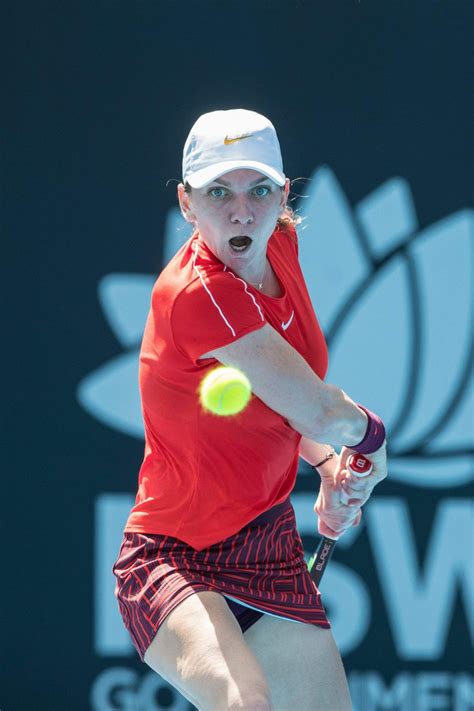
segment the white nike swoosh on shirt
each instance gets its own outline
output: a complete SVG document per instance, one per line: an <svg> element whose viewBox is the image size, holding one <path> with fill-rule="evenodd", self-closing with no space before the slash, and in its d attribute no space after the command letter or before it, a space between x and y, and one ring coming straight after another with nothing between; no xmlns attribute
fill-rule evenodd
<svg viewBox="0 0 474 711"><path fill-rule="evenodd" d="M283 330L286 330L288 328L292 321L294 316L294 311L293 311L291 316L289 320L286 323L282 322L282 326Z"/></svg>

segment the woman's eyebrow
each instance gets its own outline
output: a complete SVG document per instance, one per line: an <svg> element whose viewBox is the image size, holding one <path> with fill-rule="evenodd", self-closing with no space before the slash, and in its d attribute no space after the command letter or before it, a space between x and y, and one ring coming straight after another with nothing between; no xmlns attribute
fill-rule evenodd
<svg viewBox="0 0 474 711"><path fill-rule="evenodd" d="M252 187L256 185L266 181L270 181L269 177L263 176L249 184L249 187ZM231 187L231 185L226 181L220 178L213 181L213 184L216 183L223 185L226 187Z"/></svg>

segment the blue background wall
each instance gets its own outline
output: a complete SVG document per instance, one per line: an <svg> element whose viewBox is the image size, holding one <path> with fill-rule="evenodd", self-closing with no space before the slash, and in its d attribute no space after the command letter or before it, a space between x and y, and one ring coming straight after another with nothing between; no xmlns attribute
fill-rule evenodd
<svg viewBox="0 0 474 711"><path fill-rule="evenodd" d="M152 281L190 232L176 210L176 185L180 177L182 144L199 114L218 108L247 107L268 115L278 130L287 176L306 178L293 184L293 204L306 218L300 231L301 259L313 302L330 344L329 380L383 416L388 425L390 475L365 509L363 526L341 540L321 587L350 678L355 705L360 711L469 710L474 698L469 669L473 598L472 509L468 499L473 466L473 392L467 364L472 356L472 148L468 76L472 5L467 2L220 2L83 1L79 2L17 2L2 10L2 44L6 73L2 159L3 285L6 298L5 320L12 332L5 341L3 557L3 627L0 694L1 711L38 711L188 709L189 705L137 659L116 612L110 568L136 484L143 451L136 384L137 354ZM317 494L317 476L302 463L292 501L308 554L317 542L313 504Z"/></svg>

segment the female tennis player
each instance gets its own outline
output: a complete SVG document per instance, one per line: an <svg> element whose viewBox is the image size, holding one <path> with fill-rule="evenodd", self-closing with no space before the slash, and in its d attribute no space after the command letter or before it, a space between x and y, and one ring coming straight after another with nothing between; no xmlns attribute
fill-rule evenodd
<svg viewBox="0 0 474 711"><path fill-rule="evenodd" d="M315 507L320 533L335 538L360 521L361 509L376 484L386 476L385 426L378 416L355 402L337 386L324 382L328 363L327 345L312 306L298 259L297 221L287 204L290 182L284 173L279 143L272 122L254 111L235 109L204 114L194 123L183 149L183 181L177 187L182 214L194 231L156 279L140 355L140 384L146 441L136 500L129 516L114 573L119 608L140 658L202 711L290 711L347 711L351 706L346 678L319 592L308 571L290 497L295 484L299 455L316 468L322 480ZM254 393L247 408L236 416L220 417L202 409L197 392L204 376L219 363L238 367L248 375ZM373 463L373 474L357 481L344 465L352 452L364 453ZM338 455L331 445L342 447Z"/></svg>

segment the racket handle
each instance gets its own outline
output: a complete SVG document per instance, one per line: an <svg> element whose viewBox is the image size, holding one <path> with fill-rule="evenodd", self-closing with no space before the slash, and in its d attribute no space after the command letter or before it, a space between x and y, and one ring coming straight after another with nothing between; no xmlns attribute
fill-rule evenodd
<svg viewBox="0 0 474 711"><path fill-rule="evenodd" d="M317 586L319 586L322 576L336 544L336 540L327 537L323 537L320 542L317 549L311 558L308 563L308 569ZM350 455L346 463L347 469L355 476L361 478L370 475L372 468L372 464L367 458L360 454L356 453Z"/></svg>
<svg viewBox="0 0 474 711"><path fill-rule="evenodd" d="M317 549L311 558L308 563L308 569L310 572L312 578L318 586L325 568L331 556L336 544L336 540L327 537L323 537L320 542Z"/></svg>

